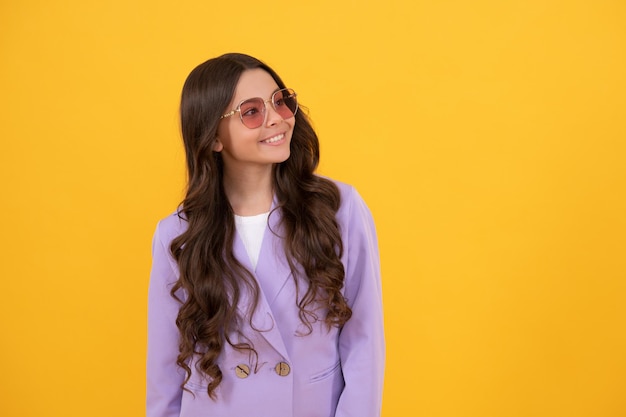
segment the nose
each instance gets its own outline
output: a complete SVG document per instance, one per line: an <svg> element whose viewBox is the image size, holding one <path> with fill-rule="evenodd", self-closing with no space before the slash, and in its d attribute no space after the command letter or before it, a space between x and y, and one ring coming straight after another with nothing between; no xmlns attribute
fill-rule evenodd
<svg viewBox="0 0 626 417"><path fill-rule="evenodd" d="M269 127L274 126L283 122L284 119L278 114L270 100L269 100L265 103L266 115L266 126Z"/></svg>

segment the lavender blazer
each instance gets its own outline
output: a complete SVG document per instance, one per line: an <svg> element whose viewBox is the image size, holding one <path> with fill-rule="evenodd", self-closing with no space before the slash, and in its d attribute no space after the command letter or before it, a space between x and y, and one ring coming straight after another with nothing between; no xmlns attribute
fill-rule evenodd
<svg viewBox="0 0 626 417"><path fill-rule="evenodd" d="M186 387L190 392L180 388L185 376L175 363L178 352L178 332L175 322L179 305L170 295L171 287L178 277L178 268L169 251L170 241L184 231L186 224L175 214L158 223L153 242L153 260L149 292L147 372L147 417L374 417L380 415L383 382L385 349L379 259L375 227L369 210L355 189L338 182L342 201L337 217L343 237L344 249L342 260L346 273L344 293L353 312L352 317L341 330L328 328L321 322L314 323L312 334L302 335L306 330L299 318L296 302L296 286L284 256L282 239L266 229L257 267L253 272L261 290L259 305L252 318L252 327L245 319L241 331L253 344L258 354L258 360L227 345L217 360L224 377L216 391L218 399L212 400L206 393L207 380L191 365L193 373ZM253 271L241 238L235 236L234 254L242 264ZM270 216L269 222L272 230L280 230L280 215L278 210ZM245 312L249 299L244 293L239 311Z"/></svg>

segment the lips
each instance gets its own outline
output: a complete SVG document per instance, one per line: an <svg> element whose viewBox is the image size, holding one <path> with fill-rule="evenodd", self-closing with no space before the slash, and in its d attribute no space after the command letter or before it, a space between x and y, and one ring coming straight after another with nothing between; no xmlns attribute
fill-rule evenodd
<svg viewBox="0 0 626 417"><path fill-rule="evenodd" d="M285 136L285 134L283 133L281 133L269 138L262 141L260 142L269 144L277 142L282 140Z"/></svg>

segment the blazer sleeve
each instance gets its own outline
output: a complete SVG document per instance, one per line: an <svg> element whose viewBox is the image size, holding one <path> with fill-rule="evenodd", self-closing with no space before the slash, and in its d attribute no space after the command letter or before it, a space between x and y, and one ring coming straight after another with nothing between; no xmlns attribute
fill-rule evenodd
<svg viewBox="0 0 626 417"><path fill-rule="evenodd" d="M147 382L146 413L147 417L179 417L182 392L181 385L184 379L184 373L176 364L178 349L179 332L175 323L180 304L170 294L170 290L178 278L178 269L175 261L168 250L171 239L168 234L163 220L158 226L154 234L152 252L153 261L151 271L148 298L148 335L147 358Z"/></svg>
<svg viewBox="0 0 626 417"><path fill-rule="evenodd" d="M350 197L346 199L348 204L347 219L343 226L346 273L345 296L352 309L352 316L341 330L339 337L339 348L345 385L337 406L335 417L379 417L381 412L385 356L382 297L379 254L375 227L370 211L355 189L351 189Z"/></svg>

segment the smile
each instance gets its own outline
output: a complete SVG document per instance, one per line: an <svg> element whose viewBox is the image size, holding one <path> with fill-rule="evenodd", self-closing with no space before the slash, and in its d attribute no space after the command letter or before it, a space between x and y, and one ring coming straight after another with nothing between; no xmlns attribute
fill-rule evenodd
<svg viewBox="0 0 626 417"><path fill-rule="evenodd" d="M285 136L284 132L275 136L262 141L260 142L263 143L267 143L269 144L277 142L282 140Z"/></svg>

